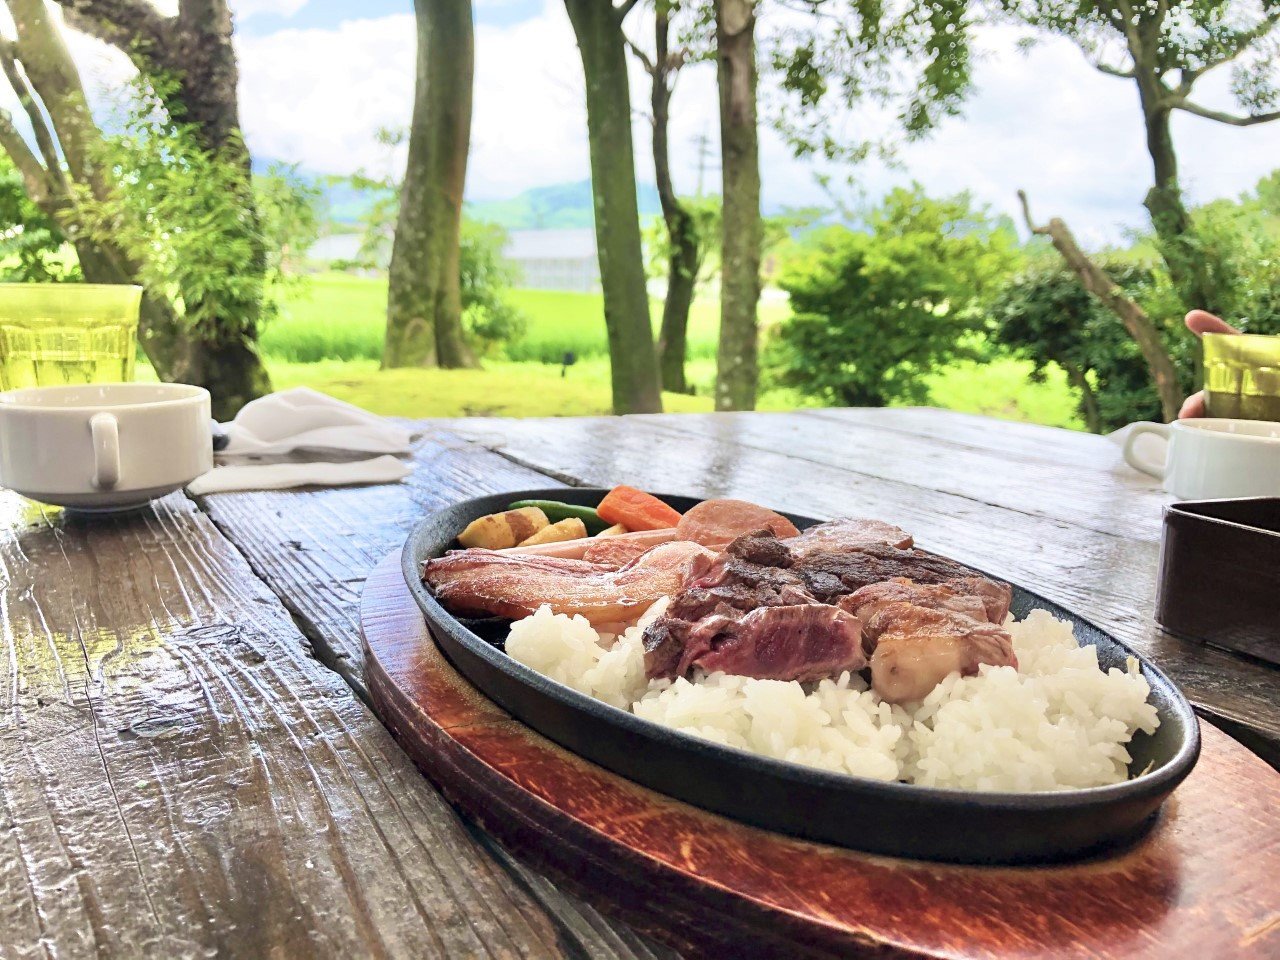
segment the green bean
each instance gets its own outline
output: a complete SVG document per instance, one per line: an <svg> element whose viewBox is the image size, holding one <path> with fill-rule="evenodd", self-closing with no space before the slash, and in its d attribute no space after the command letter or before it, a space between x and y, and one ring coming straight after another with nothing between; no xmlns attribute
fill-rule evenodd
<svg viewBox="0 0 1280 960"><path fill-rule="evenodd" d="M527 507L535 507L542 510L552 524L564 519L575 518L582 520L589 535L595 535L611 525L601 519L594 508L555 501L537 500L522 500L512 504L508 509L517 509Z"/></svg>

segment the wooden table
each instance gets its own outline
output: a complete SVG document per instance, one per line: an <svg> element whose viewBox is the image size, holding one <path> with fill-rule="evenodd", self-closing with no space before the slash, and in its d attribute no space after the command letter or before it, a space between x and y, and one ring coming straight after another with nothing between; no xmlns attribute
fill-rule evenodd
<svg viewBox="0 0 1280 960"><path fill-rule="evenodd" d="M1151 621L1163 493L1121 464L1117 446L1098 437L921 408L528 421L470 420L421 423L414 474L402 484L352 489L212 495L197 502L176 494L135 515L87 524L0 492L3 627L0 673L0 958L35 957L663 957L672 953L554 886L461 819L416 770L365 705L356 609L363 580L423 513L460 498L522 487L625 482L669 492L739 496L810 514L863 513L894 520L915 533L920 544L1010 577L1091 618L1154 659L1179 682L1204 715L1274 763L1280 763L1280 669L1164 635Z"/></svg>

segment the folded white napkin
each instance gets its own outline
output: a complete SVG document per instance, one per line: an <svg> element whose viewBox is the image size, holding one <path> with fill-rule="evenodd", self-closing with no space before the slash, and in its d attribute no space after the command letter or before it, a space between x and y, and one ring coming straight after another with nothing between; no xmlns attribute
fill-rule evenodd
<svg viewBox="0 0 1280 960"><path fill-rule="evenodd" d="M409 453L412 436L409 431L365 410L306 387L300 387L265 396L246 404L231 423L223 425L230 440L220 453L230 456L280 454L303 449L327 449L382 454Z"/></svg>
<svg viewBox="0 0 1280 960"><path fill-rule="evenodd" d="M408 454L413 436L408 430L360 408L302 386L260 398L245 405L232 422L222 425L229 442L215 455L219 459L294 455L294 463L240 463L220 465L187 485L188 492L196 496L235 490L268 490L314 485L329 486L397 482L411 473L411 467L390 454ZM362 460L297 462L301 451L332 451L383 455Z"/></svg>
<svg viewBox="0 0 1280 960"><path fill-rule="evenodd" d="M330 486L398 482L411 473L411 467L390 454L370 459L350 462L287 463L220 466L197 478L187 486L187 491L194 496L237 490L277 490L311 485Z"/></svg>

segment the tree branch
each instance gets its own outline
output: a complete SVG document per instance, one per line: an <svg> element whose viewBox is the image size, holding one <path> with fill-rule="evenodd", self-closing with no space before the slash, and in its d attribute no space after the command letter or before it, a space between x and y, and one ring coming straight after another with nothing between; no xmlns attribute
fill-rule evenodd
<svg viewBox="0 0 1280 960"><path fill-rule="evenodd" d="M1167 421L1176 418L1183 399L1173 362L1154 324L1142 308L1125 294L1109 275L1082 251L1070 229L1060 218L1052 218L1047 224L1035 225L1025 191L1019 190L1018 195L1027 227L1034 234L1048 237L1067 265L1078 277L1083 287L1116 315L1139 348L1147 366L1161 403L1162 411Z"/></svg>
<svg viewBox="0 0 1280 960"><path fill-rule="evenodd" d="M1199 67L1182 70L1178 91L1183 97L1189 94L1195 81L1205 74L1221 66L1232 62L1251 47L1253 43L1272 31L1280 22L1280 13L1275 13L1263 19L1251 29L1235 36L1233 47L1217 59L1205 63Z"/></svg>
<svg viewBox="0 0 1280 960"><path fill-rule="evenodd" d="M1125 79L1135 79L1135 73L1133 69L1125 70L1102 62L1098 62L1093 64L1096 70L1108 75Z"/></svg>
<svg viewBox="0 0 1280 960"><path fill-rule="evenodd" d="M1217 122L1234 126L1245 127L1280 119L1280 111L1276 111L1260 114L1237 115L1215 110L1205 107L1183 98L1178 98L1171 103L1171 107Z"/></svg>
<svg viewBox="0 0 1280 960"><path fill-rule="evenodd" d="M146 0L57 0L63 11L68 25L120 49L136 62L139 56L158 60L164 56L173 18L163 16Z"/></svg>
<svg viewBox="0 0 1280 960"><path fill-rule="evenodd" d="M637 4L639 0L624 0L624 2L614 8L620 21L625 18Z"/></svg>
<svg viewBox="0 0 1280 960"><path fill-rule="evenodd" d="M1142 45L1141 37L1134 23L1134 10L1129 0L1117 0L1117 7L1121 12L1122 29L1131 55L1137 64Z"/></svg>
<svg viewBox="0 0 1280 960"><path fill-rule="evenodd" d="M0 66L13 89L30 122L37 145L42 157L46 180L52 192L66 195L70 193L61 165L61 159L52 134L28 84L19 69L16 58L16 44L11 41L0 41Z"/></svg>
<svg viewBox="0 0 1280 960"><path fill-rule="evenodd" d="M47 177L47 172L14 125L11 114L6 110L0 109L0 147L7 153L22 177L26 191L31 200L48 213L53 211L49 208L53 202L51 189Z"/></svg>
<svg viewBox="0 0 1280 960"><path fill-rule="evenodd" d="M640 62L644 70L652 77L657 76L657 70L655 64L641 47L628 36L625 39L627 45L633 54Z"/></svg>

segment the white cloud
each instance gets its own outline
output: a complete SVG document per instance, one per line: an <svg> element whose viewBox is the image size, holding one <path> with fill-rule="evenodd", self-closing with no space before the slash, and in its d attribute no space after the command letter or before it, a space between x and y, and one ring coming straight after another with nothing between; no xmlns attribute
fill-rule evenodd
<svg viewBox="0 0 1280 960"><path fill-rule="evenodd" d="M411 13L381 18L348 20L331 29L288 29L262 36L239 37L241 121L252 151L263 156L299 162L307 168L326 173L346 173L361 168L378 173L385 173L389 159L385 148L373 138L378 128L406 126L412 110L415 45L414 19Z"/></svg>
<svg viewBox="0 0 1280 960"><path fill-rule="evenodd" d="M588 175L589 163L585 127L586 120L581 62L562 3L547 0L540 15L508 27L478 26L476 33L476 61L472 147L469 169L469 194L478 198L510 196L530 186L582 179Z"/></svg>
<svg viewBox="0 0 1280 960"><path fill-rule="evenodd" d="M873 199L891 185L917 179L935 193L971 189L980 199L1017 218L1015 190L1026 188L1038 217L1061 215L1091 245L1123 239L1125 230L1146 222L1141 204L1151 177L1133 84L1096 73L1074 46L1063 40L1042 42L1027 55L1015 52L1013 30L984 30L981 42L987 52L975 66L976 91L963 117L947 121L932 139L903 149L900 170L870 163L852 172L865 193ZM242 122L254 153L299 163L319 172L397 172L404 155L392 156L373 139L378 128L406 126L412 109L415 48L414 18L409 13L376 18L351 18L329 28L284 29L268 35L239 35ZM528 187L584 178L589 173L581 63L561 0L544 0L540 13L515 25L479 25L469 195L479 198L510 196ZM1179 114L1174 124L1184 186L1193 202L1240 193L1280 162L1280 122L1238 129ZM673 101L671 137L676 187L692 193L699 177L698 137L706 136L712 149L703 172L706 190L718 188L718 137L714 70L708 64L687 68ZM764 202L768 208L824 201L812 163L794 160L778 137L766 129L761 138ZM120 53L74 33L69 42L91 86L116 88L131 70ZM637 168L642 179L652 179L647 109L647 79L637 67L632 72ZM237 14L296 11L307 0L237 0ZM1224 79L1210 74L1199 98L1220 107L1230 104ZM882 121L862 111L833 121L847 130L862 130ZM12 94L0 84L0 104L16 108ZM647 33L636 21L636 36Z"/></svg>
<svg viewBox="0 0 1280 960"><path fill-rule="evenodd" d="M267 13L290 18L307 4L309 0L232 0L231 5L234 14L238 21L244 20L259 14Z"/></svg>
<svg viewBox="0 0 1280 960"><path fill-rule="evenodd" d="M380 173L396 170L403 164L403 151L391 156L373 137L379 127L406 127L412 111L416 35L412 14L345 21L335 28L289 29L262 36L242 36L238 41L241 75L241 115L247 138L255 153L294 161L323 172L342 173L361 168ZM481 197L512 195L529 186L586 177L585 115L576 47L560 6L550 0L541 15L509 27L479 26L476 35L476 66L469 194Z"/></svg>

